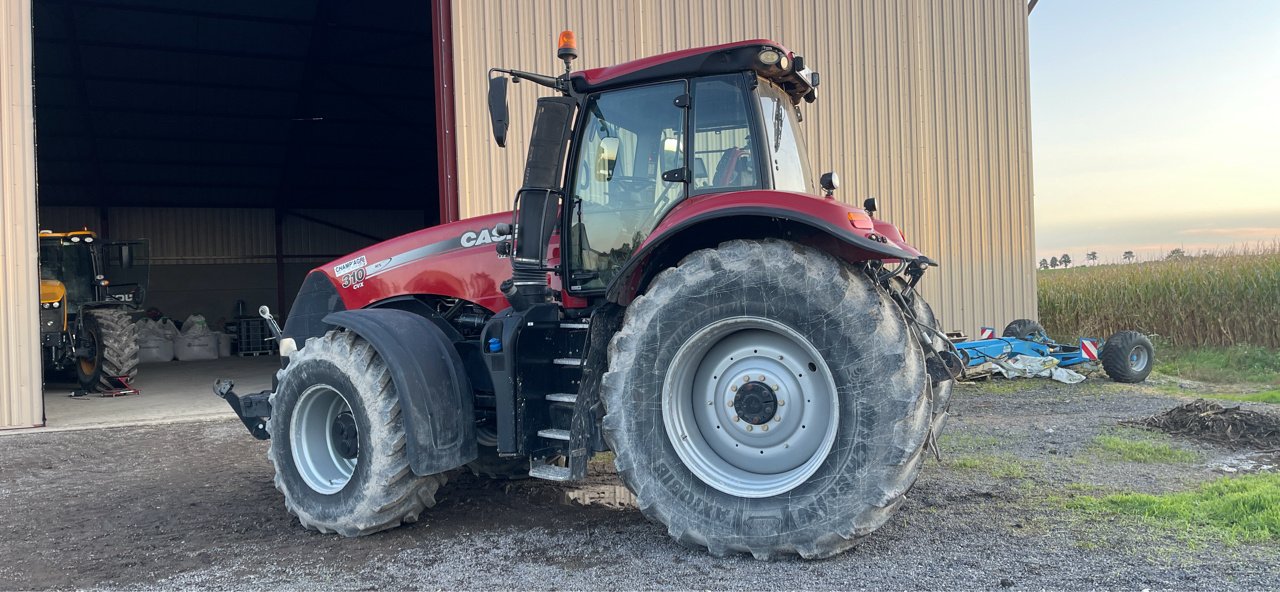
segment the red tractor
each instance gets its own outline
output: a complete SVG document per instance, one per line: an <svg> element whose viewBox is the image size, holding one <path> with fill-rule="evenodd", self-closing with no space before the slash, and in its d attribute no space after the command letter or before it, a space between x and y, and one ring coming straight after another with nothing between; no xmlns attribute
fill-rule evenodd
<svg viewBox="0 0 1280 592"><path fill-rule="evenodd" d="M523 81L553 89L557 95L538 99L523 183L511 211L420 230L364 249L309 273L279 338L284 363L272 391L240 396L223 380L216 386L257 438L270 438L276 485L304 527L353 537L415 521L453 470L465 467L494 478L584 479L591 455L612 450L618 472L647 517L666 526L672 537L719 555L743 551L762 558L791 553L814 559L842 552L884 523L914 483L927 448L943 427L951 385L947 342L915 287L931 263L891 224L874 218L874 199L858 209L832 199L837 177L823 174L820 194L804 154L799 105L814 101L818 78L802 57L767 39L680 51L601 69L570 71L576 50L567 31L558 50L566 71L557 77L501 68L490 70L489 102L496 141L506 144L508 81Z"/></svg>

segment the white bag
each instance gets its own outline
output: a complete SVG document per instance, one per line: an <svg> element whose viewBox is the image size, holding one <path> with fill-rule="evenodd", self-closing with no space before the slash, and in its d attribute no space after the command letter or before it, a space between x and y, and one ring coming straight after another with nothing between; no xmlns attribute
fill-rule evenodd
<svg viewBox="0 0 1280 592"><path fill-rule="evenodd" d="M140 334L138 339L139 353L139 362L143 363L154 362L168 362L173 360L175 355L174 340L164 337L144 337Z"/></svg>
<svg viewBox="0 0 1280 592"><path fill-rule="evenodd" d="M218 358L218 342L217 335L207 331L202 334L189 335L184 333L175 338L173 342L175 353L179 361L214 360Z"/></svg>

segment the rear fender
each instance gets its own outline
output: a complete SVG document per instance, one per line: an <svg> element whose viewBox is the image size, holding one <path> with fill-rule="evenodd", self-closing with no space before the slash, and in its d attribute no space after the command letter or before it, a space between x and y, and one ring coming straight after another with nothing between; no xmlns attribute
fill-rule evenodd
<svg viewBox="0 0 1280 592"><path fill-rule="evenodd" d="M901 240L901 233L879 233L853 230L847 217L839 221L792 209L755 204L748 206L718 208L676 220L671 215L648 238L613 279L606 292L608 300L625 306L644 290L650 280L661 270L676 265L683 257L696 250L714 247L727 240L776 238L808 245L850 262L877 260L918 260L933 265L932 261ZM892 226L880 222L875 228L888 227Z"/></svg>
<svg viewBox="0 0 1280 592"><path fill-rule="evenodd" d="M401 415L407 437L407 450L413 472L419 475L435 474L458 467L477 458L473 391L460 357L445 333L428 319L408 311L388 309L366 309L331 313L323 318L324 323L350 330L368 341L387 365L401 405Z"/></svg>

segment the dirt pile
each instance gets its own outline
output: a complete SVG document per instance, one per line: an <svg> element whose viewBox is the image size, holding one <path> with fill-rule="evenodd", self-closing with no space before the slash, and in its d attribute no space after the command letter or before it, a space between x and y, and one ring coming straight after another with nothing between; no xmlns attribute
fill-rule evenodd
<svg viewBox="0 0 1280 592"><path fill-rule="evenodd" d="M1176 436L1183 436L1207 442L1241 448L1252 448L1265 451L1280 450L1280 416L1243 409L1239 406L1227 407L1202 399L1191 402L1141 420L1123 422L1132 425L1157 429Z"/></svg>

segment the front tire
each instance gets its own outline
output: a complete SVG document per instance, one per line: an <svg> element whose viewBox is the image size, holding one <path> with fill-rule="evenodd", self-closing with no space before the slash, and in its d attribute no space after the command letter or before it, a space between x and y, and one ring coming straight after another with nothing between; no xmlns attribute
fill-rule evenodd
<svg viewBox="0 0 1280 592"><path fill-rule="evenodd" d="M385 363L368 342L348 330L334 330L319 338L308 339L306 346L291 356L289 366L278 374L279 385L271 397L272 415L267 426L272 437L268 456L275 467L275 486L284 494L286 507L304 527L350 537L374 533L416 521L422 510L435 505L435 493L446 480L443 474L421 477L412 472L406 452L406 438L397 394Z"/></svg>
<svg viewBox="0 0 1280 592"><path fill-rule="evenodd" d="M867 277L818 250L782 241L733 241L688 255L680 264L657 275L647 292L628 307L624 324L609 346L609 370L603 378L604 434L616 456L616 467L647 517L666 525L671 536L682 543L704 547L717 556L738 550L762 559L793 552L807 558L828 557L847 549L884 523L904 498L918 472L932 412L921 348L909 333L901 310Z"/></svg>
<svg viewBox="0 0 1280 592"><path fill-rule="evenodd" d="M137 328L126 311L120 308L100 308L85 310L82 328L84 341L92 344L90 351L75 360L76 377L82 388L88 391L113 389L118 387L107 377L124 377L131 382L136 377L139 363L139 347L137 343Z"/></svg>

